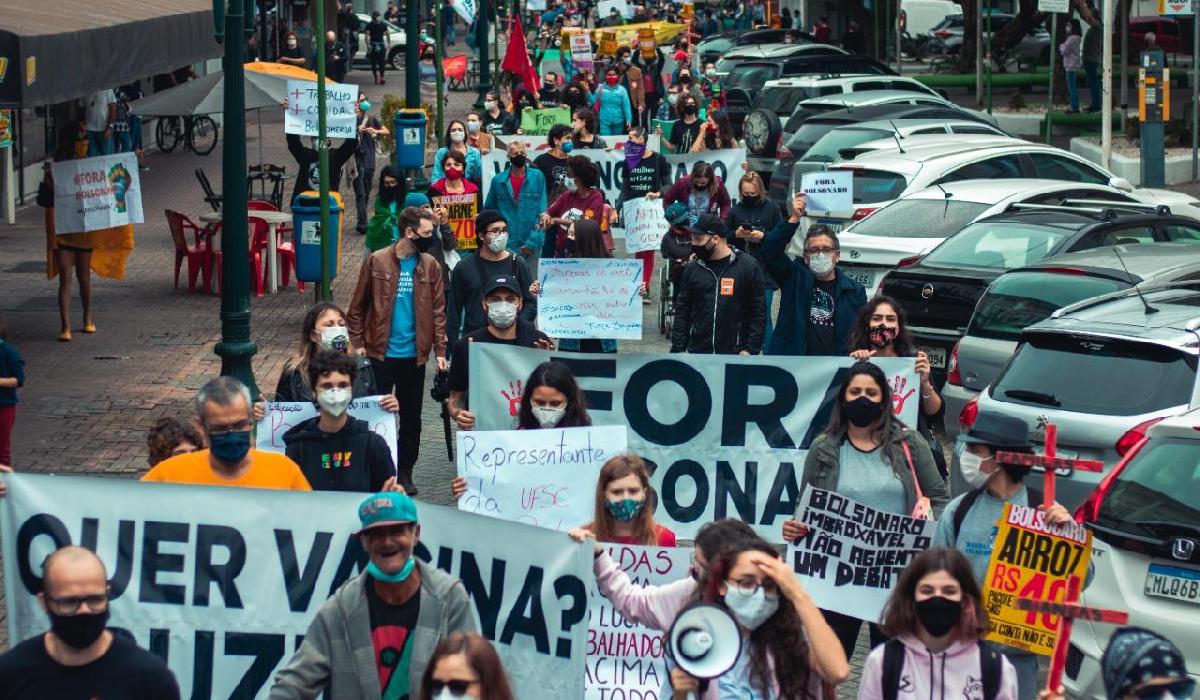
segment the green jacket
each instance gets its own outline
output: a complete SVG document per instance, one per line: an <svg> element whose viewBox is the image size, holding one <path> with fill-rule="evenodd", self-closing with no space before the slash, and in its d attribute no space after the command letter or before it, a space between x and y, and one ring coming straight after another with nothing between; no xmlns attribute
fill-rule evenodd
<svg viewBox="0 0 1200 700"><path fill-rule="evenodd" d="M1103 42L1103 37L1104 27L1101 23L1088 28L1084 36L1082 44L1082 61L1100 64L1102 62Z"/></svg>
<svg viewBox="0 0 1200 700"><path fill-rule="evenodd" d="M939 473L930 448L924 439L914 431L910 430L898 421L893 421L891 430L885 443L883 455L906 490L907 510L911 512L917 501L913 477L914 469L920 483L922 494L930 500L937 515L949 500L947 487ZM834 436L823 432L812 443L805 462L803 476L803 486L810 486L830 491L836 491L839 477L840 447L846 438L845 433ZM901 443L907 441L913 460L913 470L909 468Z"/></svg>
<svg viewBox="0 0 1200 700"><path fill-rule="evenodd" d="M368 224L365 240L365 244L368 254L393 244L398 236L397 227L398 214L389 203L384 202L382 198L377 197L374 203L374 213ZM395 209L404 209L401 205Z"/></svg>

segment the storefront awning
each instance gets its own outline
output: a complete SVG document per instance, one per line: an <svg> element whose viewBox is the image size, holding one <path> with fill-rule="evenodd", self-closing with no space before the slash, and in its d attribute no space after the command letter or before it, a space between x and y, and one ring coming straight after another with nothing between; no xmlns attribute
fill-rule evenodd
<svg viewBox="0 0 1200 700"><path fill-rule="evenodd" d="M211 0L26 0L0 4L0 107L31 107L62 102L82 97L97 90L114 87L221 55L221 46L215 42Z"/></svg>

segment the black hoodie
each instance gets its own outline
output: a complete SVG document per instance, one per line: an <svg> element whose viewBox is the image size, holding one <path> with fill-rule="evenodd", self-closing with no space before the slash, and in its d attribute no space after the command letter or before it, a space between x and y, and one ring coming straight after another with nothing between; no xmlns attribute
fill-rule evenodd
<svg viewBox="0 0 1200 700"><path fill-rule="evenodd" d="M385 439L371 431L366 421L351 416L342 430L335 433L324 433L319 426L320 415L300 423L289 430L283 436L287 457L298 464L314 491L379 492L386 480L396 475L393 457Z"/></svg>

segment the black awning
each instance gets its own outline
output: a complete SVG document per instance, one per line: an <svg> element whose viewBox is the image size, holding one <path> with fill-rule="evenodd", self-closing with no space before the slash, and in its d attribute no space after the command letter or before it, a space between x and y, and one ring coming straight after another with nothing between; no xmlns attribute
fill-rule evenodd
<svg viewBox="0 0 1200 700"><path fill-rule="evenodd" d="M0 107L32 107L80 98L94 92L219 56L222 48L214 39L212 0L23 0L19 3L8 0L0 4Z"/></svg>

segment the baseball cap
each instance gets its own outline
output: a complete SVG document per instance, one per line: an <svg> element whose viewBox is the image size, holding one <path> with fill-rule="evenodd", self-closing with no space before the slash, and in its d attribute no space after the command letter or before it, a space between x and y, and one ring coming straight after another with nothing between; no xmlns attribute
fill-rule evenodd
<svg viewBox="0 0 1200 700"><path fill-rule="evenodd" d="M498 275L489 280L486 284L483 291L483 296L485 297L498 289L507 289L519 295L523 292L516 278L511 275Z"/></svg>
<svg viewBox="0 0 1200 700"><path fill-rule="evenodd" d="M724 237L728 236L728 230L725 224L718 216L711 214L703 214L699 218L695 226L685 227L689 234L695 234L712 235Z"/></svg>
<svg viewBox="0 0 1200 700"><path fill-rule="evenodd" d="M358 509L361 528L357 534L378 526L419 522L415 501L407 494L396 491L379 493L371 495L362 501Z"/></svg>
<svg viewBox="0 0 1200 700"><path fill-rule="evenodd" d="M667 221L674 226L682 226L688 221L688 209L686 205L681 202L675 202L666 208L664 215Z"/></svg>
<svg viewBox="0 0 1200 700"><path fill-rule="evenodd" d="M679 61L684 61L688 60L688 55L685 51L679 50L674 55L674 60Z"/></svg>

